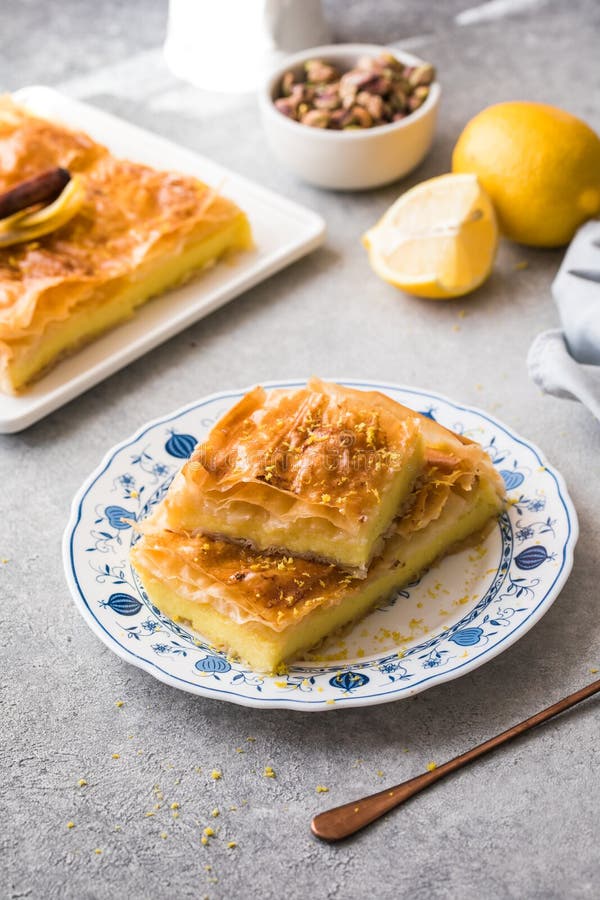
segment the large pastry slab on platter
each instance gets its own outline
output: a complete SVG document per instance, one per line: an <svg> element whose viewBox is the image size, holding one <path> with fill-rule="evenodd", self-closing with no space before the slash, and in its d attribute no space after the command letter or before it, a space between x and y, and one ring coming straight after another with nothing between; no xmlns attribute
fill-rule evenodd
<svg viewBox="0 0 600 900"><path fill-rule="evenodd" d="M192 176L156 170L148 166L118 158L83 132L72 131L59 123L35 116L6 96L0 98L0 196L29 180L60 169L72 180L63 197L56 200L53 209L32 207L0 220L0 390L10 394L21 391L58 360L133 315L141 304L217 261L223 254L251 247L250 227L244 213L231 201Z"/></svg>

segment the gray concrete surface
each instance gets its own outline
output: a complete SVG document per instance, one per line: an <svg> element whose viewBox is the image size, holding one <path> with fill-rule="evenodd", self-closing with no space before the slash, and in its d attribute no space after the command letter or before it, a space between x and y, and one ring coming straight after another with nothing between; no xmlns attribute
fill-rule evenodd
<svg viewBox="0 0 600 900"><path fill-rule="evenodd" d="M446 170L459 128L481 107L499 99L529 98L563 105L600 129L599 9L593 0L520 4L503 18L459 26L454 16L469 3L326 2L339 36L399 39L438 64L445 91L437 142L427 161L403 184L362 195L327 194L301 184L273 162L264 144L252 98L213 98L176 82L161 66L158 52L166 16L163 2L32 2L0 8L0 85L8 89L33 82L48 82L206 154L323 213L329 225L328 246L255 289L22 434L0 439L0 569L1 662L0 897L87 900L187 898L327 898L331 900L406 897L412 900L503 898L594 898L600 896L598 702L593 701L430 791L349 843L334 848L316 843L307 829L312 813L419 773L430 758L441 762L594 678L589 670L600 667L598 600L600 516L600 426L577 404L542 397L526 376L525 355L534 334L557 323L548 288L561 255L503 245L491 281L471 298L439 305L405 297L373 277L357 238L406 186ZM580 516L581 532L572 578L547 616L514 647L475 673L407 701L326 715L250 710L174 691L117 658L90 633L69 599L62 572L59 543L73 493L108 448L149 419L216 389L314 372L393 380L431 388L492 411L542 447L566 479ZM208 848L199 845L200 829L209 823L220 831ZM150 818L156 784L165 804ZM262 778L263 766L272 764L278 779ZM223 779L211 781L212 767L223 769ZM316 784L328 785L330 793L316 795Z"/></svg>

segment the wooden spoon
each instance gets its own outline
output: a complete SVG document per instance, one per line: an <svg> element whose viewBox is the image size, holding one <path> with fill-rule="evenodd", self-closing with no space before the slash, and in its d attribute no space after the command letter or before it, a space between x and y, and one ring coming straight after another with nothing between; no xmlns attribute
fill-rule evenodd
<svg viewBox="0 0 600 900"><path fill-rule="evenodd" d="M311 823L311 830L316 837L329 842L339 841L357 832L418 793L456 770L542 723L547 721L600 691L600 679L575 692L518 724L434 769L386 790L323 812L315 816Z"/></svg>

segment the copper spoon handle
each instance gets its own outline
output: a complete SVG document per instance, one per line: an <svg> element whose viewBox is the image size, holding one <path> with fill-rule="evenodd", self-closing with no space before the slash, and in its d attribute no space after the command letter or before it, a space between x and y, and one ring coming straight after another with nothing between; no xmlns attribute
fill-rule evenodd
<svg viewBox="0 0 600 900"><path fill-rule="evenodd" d="M311 830L316 837L326 841L333 842L346 838L368 825L413 796L456 770L529 730L563 712L600 691L600 679L575 692L518 724L434 769L386 790L326 811L315 816L311 823Z"/></svg>

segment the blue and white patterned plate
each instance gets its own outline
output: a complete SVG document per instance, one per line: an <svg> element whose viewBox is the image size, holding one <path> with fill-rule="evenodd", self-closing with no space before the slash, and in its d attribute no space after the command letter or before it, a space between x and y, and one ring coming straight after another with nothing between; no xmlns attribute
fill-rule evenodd
<svg viewBox="0 0 600 900"><path fill-rule="evenodd" d="M164 496L172 478L200 438L245 391L217 393L144 427L136 435L110 451L76 496L64 540L64 565L74 600L89 626L114 652L168 684L193 693L255 707L281 707L316 710L381 703L405 697L464 674L499 654L527 632L552 604L569 575L578 530L576 514L561 476L548 465L538 449L484 412L458 404L438 395L407 387L350 380L340 382L359 388L375 388L484 445L505 480L510 500L509 509L481 545L444 559L418 582L399 592L390 604L374 611L343 639L332 639L315 659L290 665L288 675L262 676L216 652L192 632L164 616L149 601L127 558L134 532L126 520L141 519Z"/></svg>

